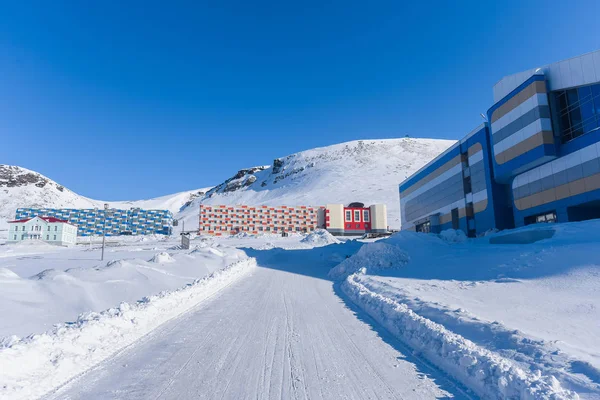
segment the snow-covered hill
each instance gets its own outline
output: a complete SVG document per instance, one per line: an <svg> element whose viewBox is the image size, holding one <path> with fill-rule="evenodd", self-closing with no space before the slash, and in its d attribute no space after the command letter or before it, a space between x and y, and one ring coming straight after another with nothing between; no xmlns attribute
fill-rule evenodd
<svg viewBox="0 0 600 400"><path fill-rule="evenodd" d="M396 229L400 226L399 213L398 184L455 142L448 140L402 138L397 139L353 141L304 151L274 160L273 164L240 170L231 178L216 187L191 190L147 200L108 202L111 207L127 209L133 207L149 209L168 209L179 219L185 221L186 228L197 226L200 203L209 204L296 205L324 205L328 203L349 203L355 201L367 203L385 203L388 207L388 224ZM0 165L0 237L4 237L7 228L6 221L13 219L17 208L23 207L84 208L103 207L105 201L92 199L79 195L42 174L18 166Z"/></svg>
<svg viewBox="0 0 600 400"><path fill-rule="evenodd" d="M167 209L176 214L188 205L195 199L204 195L209 188L192 190L147 200L106 202L101 200L95 200L79 195L38 172L32 171L25 168L0 164L0 237L3 237L7 226L6 221L14 219L16 209L20 207L84 208L103 207L103 203L109 203L112 208L125 208L138 207L148 209Z"/></svg>
<svg viewBox="0 0 600 400"><path fill-rule="evenodd" d="M304 151L274 160L271 166L262 166L241 170L231 178L209 191L204 198L196 200L181 216L190 221L196 223L199 204L224 204L228 205L241 204L264 205L324 205L328 203L349 203L355 201L367 204L378 203L386 203L388 208L388 224L394 228L400 227L399 212L398 184L454 143L450 140L401 138L401 139L369 140L353 141Z"/></svg>

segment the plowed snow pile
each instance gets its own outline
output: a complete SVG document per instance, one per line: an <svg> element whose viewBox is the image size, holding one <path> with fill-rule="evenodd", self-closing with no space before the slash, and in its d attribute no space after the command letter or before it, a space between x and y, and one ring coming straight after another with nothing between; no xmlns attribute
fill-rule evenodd
<svg viewBox="0 0 600 400"><path fill-rule="evenodd" d="M514 231L518 234L530 230L555 229L554 237L529 244L490 244L490 238L511 233L505 232L471 240L454 231L446 231L440 235L401 232L385 240L365 245L353 256L331 269L330 278L343 279L342 290L357 304L407 345L481 396L491 398L600 398L600 310L597 306L600 290L600 221L525 227Z"/></svg>
<svg viewBox="0 0 600 400"><path fill-rule="evenodd" d="M325 245L340 243L340 241L327 231L323 229L318 229L305 236L300 242L304 244L309 245L312 247L316 247L327 246Z"/></svg>

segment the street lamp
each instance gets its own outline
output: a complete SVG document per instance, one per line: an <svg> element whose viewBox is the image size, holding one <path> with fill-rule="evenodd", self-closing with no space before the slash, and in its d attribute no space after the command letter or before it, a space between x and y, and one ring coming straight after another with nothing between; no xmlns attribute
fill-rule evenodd
<svg viewBox="0 0 600 400"><path fill-rule="evenodd" d="M103 232L102 239L102 246L101 261L103 261L104 257L105 240L106 226L106 219L109 207L109 204L105 202L104 207L103 227L102 234Z"/></svg>

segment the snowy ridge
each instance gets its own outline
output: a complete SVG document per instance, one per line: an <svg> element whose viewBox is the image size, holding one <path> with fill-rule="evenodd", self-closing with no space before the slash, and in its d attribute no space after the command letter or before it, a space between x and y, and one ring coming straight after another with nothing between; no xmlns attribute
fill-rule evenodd
<svg viewBox="0 0 600 400"><path fill-rule="evenodd" d="M357 275L352 274L342 284L342 290L358 305L399 339L418 352L435 365L464 384L480 396L488 398L502 399L507 398L532 399L575 399L580 398L576 393L562 388L558 380L552 376L544 376L527 372L500 356L480 347L459 335L452 333L442 326L416 314L405 305L371 291L357 280Z"/></svg>
<svg viewBox="0 0 600 400"><path fill-rule="evenodd" d="M386 203L388 212L388 223L391 227L398 228L400 223L398 184L456 142L448 140L403 138L401 139L369 140L352 141L304 151L274 160L272 166L262 166L241 170L229 179L209 191L204 198L196 200L194 205L181 215L188 221L197 224L198 206L202 204L219 204L232 205L241 204L264 205L308 205L317 206L329 203L347 203L357 201L367 204Z"/></svg>
<svg viewBox="0 0 600 400"><path fill-rule="evenodd" d="M33 335L23 338L12 337L3 339L0 343L0 368L2 372L0 384L0 397L4 399L28 399L38 397L64 384L73 378L131 344L162 324L184 313L237 280L249 274L256 265L255 259L250 258L233 263L227 267L182 288L172 291L165 291L153 296L146 297L136 303L122 303L117 307L98 313L94 312L84 313L73 323L63 324L41 335Z"/></svg>
<svg viewBox="0 0 600 400"><path fill-rule="evenodd" d="M211 188L204 188L181 192L152 199L132 201L111 201L95 200L79 195L49 178L37 172L21 167L0 164L0 232L7 229L6 221L14 219L16 209L24 207L35 208L102 208L105 203L109 203L112 208L127 209L134 207L146 209L165 209L170 211L175 215L191 204L193 200L203 196Z"/></svg>

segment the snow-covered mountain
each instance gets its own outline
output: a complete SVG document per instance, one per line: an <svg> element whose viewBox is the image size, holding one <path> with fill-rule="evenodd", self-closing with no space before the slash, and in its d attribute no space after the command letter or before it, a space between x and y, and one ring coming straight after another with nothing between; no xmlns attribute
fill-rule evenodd
<svg viewBox="0 0 600 400"><path fill-rule="evenodd" d="M197 199L194 204L181 214L186 220L197 224L198 204L223 204L228 205L241 204L264 205L324 205L328 203L348 203L356 201L367 204L378 203L386 203L388 208L388 224L396 229L400 226L398 184L439 154L456 142L448 140L403 138L401 139L369 140L353 141L304 151L274 160L272 165L255 167L238 171L234 176L212 189L202 198Z"/></svg>
<svg viewBox="0 0 600 400"><path fill-rule="evenodd" d="M91 199L80 195L72 191L40 173L17 166L0 165L0 232L7 230L6 221L14 219L16 209L20 207L84 208L103 207L104 203L109 203L112 208L125 208L138 207L148 209L167 209L175 214L181 211L195 199L204 195L209 188L192 190L147 200L129 201L105 201Z"/></svg>
<svg viewBox="0 0 600 400"><path fill-rule="evenodd" d="M200 203L208 204L297 205L324 205L328 203L347 203L358 201L366 204L385 203L388 207L388 222L391 227L400 227L399 212L398 184L455 142L448 140L401 138L403 139L368 140L353 141L304 151L273 160L272 165L261 166L240 170L229 179L213 188L191 190L147 200L107 202L114 208L168 209L179 219L185 221L186 228L197 226ZM6 221L13 219L17 208L24 207L85 208L103 207L105 201L92 199L79 195L42 174L18 166L0 165L0 232L7 230Z"/></svg>

